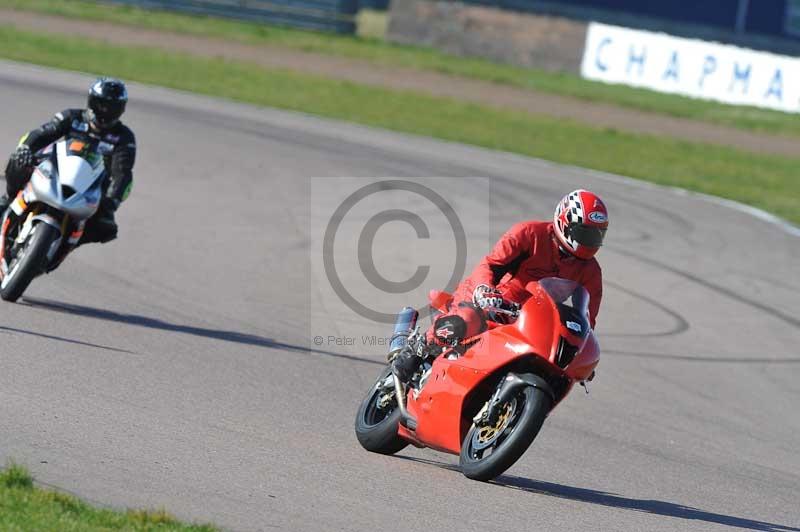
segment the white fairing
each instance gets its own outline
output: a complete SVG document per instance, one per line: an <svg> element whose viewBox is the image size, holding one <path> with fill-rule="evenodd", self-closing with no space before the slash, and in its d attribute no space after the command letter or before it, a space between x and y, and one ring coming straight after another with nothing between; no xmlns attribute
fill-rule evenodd
<svg viewBox="0 0 800 532"><path fill-rule="evenodd" d="M82 157L69 154L67 147L70 139L56 143L57 172L49 158L37 166L30 181L31 188L25 191L26 203L41 202L69 214L76 222L91 217L97 210L102 192L102 180L105 170L101 156L94 165Z"/></svg>
<svg viewBox="0 0 800 532"><path fill-rule="evenodd" d="M87 161L81 157L68 155L66 148L66 142L62 141L57 144L57 151L59 171L59 180L61 184L70 186L80 193L85 193L97 180L102 174L104 170L102 163L94 169Z"/></svg>

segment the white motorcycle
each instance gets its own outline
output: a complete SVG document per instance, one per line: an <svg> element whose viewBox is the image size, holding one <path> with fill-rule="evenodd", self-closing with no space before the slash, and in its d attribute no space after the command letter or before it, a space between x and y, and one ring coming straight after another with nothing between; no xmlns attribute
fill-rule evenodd
<svg viewBox="0 0 800 532"><path fill-rule="evenodd" d="M102 156L98 149L98 142L90 139L66 138L38 151L38 163L28 184L11 203L2 218L2 231L0 235L0 297L7 301L16 301L37 275L54 270L78 243L83 233L86 222L97 211L102 195L103 184L106 173Z"/></svg>

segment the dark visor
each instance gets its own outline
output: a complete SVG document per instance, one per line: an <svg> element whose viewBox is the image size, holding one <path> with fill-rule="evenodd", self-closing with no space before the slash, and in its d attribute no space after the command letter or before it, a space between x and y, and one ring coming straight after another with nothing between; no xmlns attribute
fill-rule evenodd
<svg viewBox="0 0 800 532"><path fill-rule="evenodd" d="M603 240L607 229L592 226L573 223L569 225L569 236L578 243L585 246L594 248L602 246Z"/></svg>

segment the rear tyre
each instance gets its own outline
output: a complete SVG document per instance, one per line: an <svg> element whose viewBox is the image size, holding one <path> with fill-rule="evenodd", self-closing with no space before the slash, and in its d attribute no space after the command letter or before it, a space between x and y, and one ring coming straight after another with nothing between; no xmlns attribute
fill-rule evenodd
<svg viewBox="0 0 800 532"><path fill-rule="evenodd" d="M526 385L512 400L502 406L500 419L492 434L492 429L480 428L473 424L463 441L460 456L460 466L463 474L468 478L481 481L488 481L500 475L515 463L526 451L537 435L552 405L550 397L540 389ZM503 415L508 416L504 421Z"/></svg>
<svg viewBox="0 0 800 532"><path fill-rule="evenodd" d="M355 431L357 439L363 448L371 452L389 455L396 453L406 447L410 443L398 436L398 429L401 416L401 412L395 399L381 409L379 402L384 393L373 385L359 407L355 421ZM391 367L387 367L381 373L375 384L386 380L391 374Z"/></svg>
<svg viewBox="0 0 800 532"><path fill-rule="evenodd" d="M27 240L9 265L8 273L0 283L0 297L6 301L14 302L21 296L34 278L45 270L48 251L51 245L60 235L57 229L43 222L39 222L33 228Z"/></svg>

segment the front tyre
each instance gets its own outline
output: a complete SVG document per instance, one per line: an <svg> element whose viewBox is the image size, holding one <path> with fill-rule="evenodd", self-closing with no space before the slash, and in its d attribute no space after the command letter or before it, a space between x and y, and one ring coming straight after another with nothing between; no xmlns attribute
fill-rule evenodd
<svg viewBox="0 0 800 532"><path fill-rule="evenodd" d="M463 474L470 479L487 481L497 477L514 464L524 453L536 437L552 405L550 397L543 390L530 386L525 386L516 396L502 406L496 423L492 426L477 427L474 423L463 441L460 456L460 466Z"/></svg>
<svg viewBox="0 0 800 532"><path fill-rule="evenodd" d="M8 266L7 274L0 283L0 296L3 300L13 302L20 298L36 275L43 272L46 266L47 254L52 243L60 237L59 230L45 223L41 222L35 225L26 241Z"/></svg>
<svg viewBox="0 0 800 532"><path fill-rule="evenodd" d="M364 449L372 452L389 455L398 452L407 446L408 442L398 435L401 412L397 404L393 389L388 387L381 387L380 383L387 382L391 375L391 367L387 367L383 371L362 402L358 410L355 421L355 431L357 439Z"/></svg>

